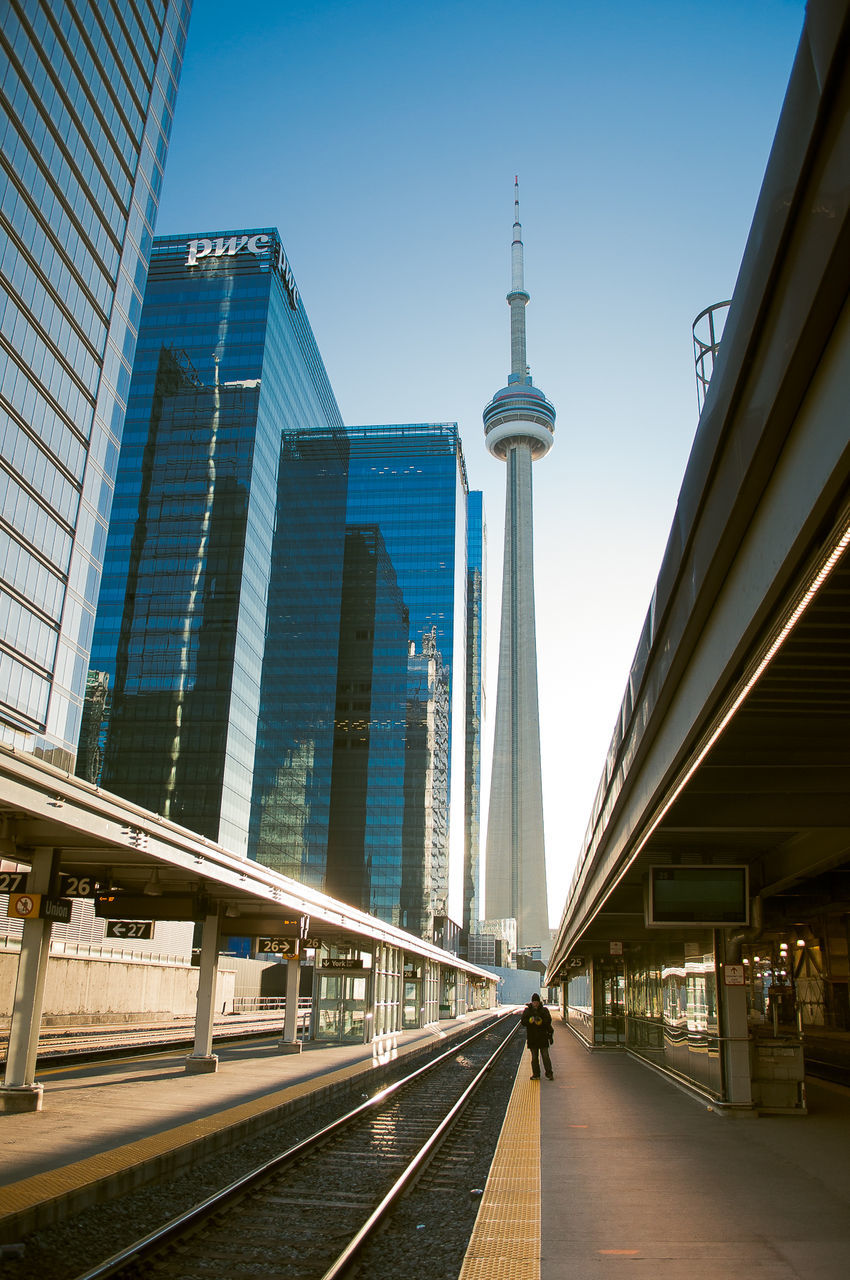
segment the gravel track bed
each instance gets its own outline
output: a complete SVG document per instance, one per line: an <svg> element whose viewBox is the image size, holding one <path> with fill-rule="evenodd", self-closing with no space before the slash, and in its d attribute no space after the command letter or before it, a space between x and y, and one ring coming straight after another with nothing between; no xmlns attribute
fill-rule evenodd
<svg viewBox="0 0 850 1280"><path fill-rule="evenodd" d="M356 1090L294 1114L246 1142L218 1152L168 1181L153 1183L119 1199L100 1204L26 1238L22 1257L11 1257L6 1247L0 1261L3 1280L73 1280L110 1254L115 1253L275 1155L339 1117L368 1095ZM475 1163L446 1201L445 1192L426 1193L424 1180L412 1194L411 1203L420 1197L442 1203L434 1216L446 1225L451 1242L445 1254L453 1260L443 1269L443 1251L429 1258L429 1280L454 1280L465 1250L497 1140L522 1047L519 1036L504 1056L513 1066L498 1066L492 1077L509 1075L503 1104L487 1093L489 1118L475 1144ZM406 1273L396 1264L382 1273L395 1279L404 1274L417 1274L425 1244L419 1223L427 1221L423 1213L414 1213L413 1238L419 1249L418 1267ZM395 1073L384 1076L371 1092L408 1073L401 1064ZM375 1280L381 1273L372 1265L361 1273Z"/></svg>
<svg viewBox="0 0 850 1280"><path fill-rule="evenodd" d="M428 1280L457 1280L470 1238L525 1045L524 1037L516 1034L483 1086L480 1096L470 1103L455 1135L449 1138L411 1192L402 1199L384 1229L361 1251L350 1274L360 1280L395 1280L426 1275Z"/></svg>

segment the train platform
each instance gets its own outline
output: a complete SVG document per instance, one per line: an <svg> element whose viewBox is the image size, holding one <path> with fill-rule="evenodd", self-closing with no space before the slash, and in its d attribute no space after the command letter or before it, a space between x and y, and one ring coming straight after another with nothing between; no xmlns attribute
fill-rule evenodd
<svg viewBox="0 0 850 1280"><path fill-rule="evenodd" d="M384 1036L369 1045L306 1042L299 1054L281 1053L275 1041L215 1042L219 1070L208 1074L186 1074L184 1047L78 1065L50 1065L39 1069L38 1078L44 1086L44 1107L38 1112L0 1115L0 1244L12 1242L77 1211L130 1190L163 1173L177 1171L231 1141L241 1141L287 1109L306 1107L356 1085L372 1092L395 1060L412 1059L443 1041L448 1045L491 1014L484 1011L445 1021L434 1027Z"/></svg>
<svg viewBox="0 0 850 1280"><path fill-rule="evenodd" d="M807 1080L808 1116L720 1113L624 1053L589 1053L557 1017L553 1050L554 1081L531 1081L527 1053L521 1066L460 1280L577 1280L721 1280L740 1275L767 1280L846 1280L850 1267L850 1088Z"/></svg>

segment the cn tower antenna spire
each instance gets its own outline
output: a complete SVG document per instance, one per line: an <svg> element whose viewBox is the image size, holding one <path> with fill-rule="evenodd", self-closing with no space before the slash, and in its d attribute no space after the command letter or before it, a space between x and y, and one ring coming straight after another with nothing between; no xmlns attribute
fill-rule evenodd
<svg viewBox="0 0 850 1280"><path fill-rule="evenodd" d="M506 297L511 310L511 371L509 382L530 382L527 363L526 342L525 307L530 299L524 285L524 254L519 209L519 199L518 176L515 175L513 240L511 250L511 263L512 267L511 290Z"/></svg>

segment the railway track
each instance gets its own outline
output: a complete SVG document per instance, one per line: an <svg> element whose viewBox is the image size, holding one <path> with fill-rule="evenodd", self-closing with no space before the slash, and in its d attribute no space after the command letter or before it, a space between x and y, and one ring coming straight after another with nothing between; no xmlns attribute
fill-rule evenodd
<svg viewBox="0 0 850 1280"><path fill-rule="evenodd" d="M76 1280L136 1280L220 1280L220 1276L273 1276L277 1280L333 1280L351 1274L361 1250L387 1222L401 1196L427 1169L432 1186L441 1179L440 1160L445 1146L447 1177L456 1178L463 1148L473 1148L482 1108L487 1108L484 1086L508 1047L521 1051L513 1015L489 1025L384 1089L336 1121L272 1158L178 1217L81 1275ZM472 1131L465 1138L457 1132L468 1115ZM505 1068L512 1077L518 1055ZM369 1275L378 1274L370 1260Z"/></svg>
<svg viewBox="0 0 850 1280"><path fill-rule="evenodd" d="M841 1085L845 1087L850 1087L850 1065L846 1062L821 1060L807 1056L805 1060L805 1074L809 1077Z"/></svg>
<svg viewBox="0 0 850 1280"><path fill-rule="evenodd" d="M97 1025L82 1027L42 1027L40 1031L37 1062L39 1066L64 1062L73 1063L131 1052L157 1051L166 1048L191 1047L194 1042L194 1020L182 1019L164 1023ZM271 1014L237 1015L217 1020L214 1025L213 1042L226 1040L280 1034L285 1016L281 1010ZM9 1038L7 1029L0 1032L0 1066L5 1062ZM309 1012L299 1012L299 1029L303 1030L309 1022Z"/></svg>

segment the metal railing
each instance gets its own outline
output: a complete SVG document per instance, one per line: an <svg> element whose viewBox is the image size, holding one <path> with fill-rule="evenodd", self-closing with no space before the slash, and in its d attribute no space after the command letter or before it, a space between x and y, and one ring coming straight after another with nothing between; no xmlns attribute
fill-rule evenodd
<svg viewBox="0 0 850 1280"><path fill-rule="evenodd" d="M53 938L50 943L50 955L63 955L74 958L92 958L108 960L118 960L130 963L143 963L185 967L189 967L192 959L188 953L176 953L148 952L128 947ZM19 952L21 944L20 935L0 931L0 951Z"/></svg>
<svg viewBox="0 0 850 1280"><path fill-rule="evenodd" d="M270 997L251 995L235 995L232 1002L234 1014L275 1012L285 1010L286 1004L286 996L278 996ZM312 997L299 997L298 1004L299 1013L309 1012L312 1008Z"/></svg>

